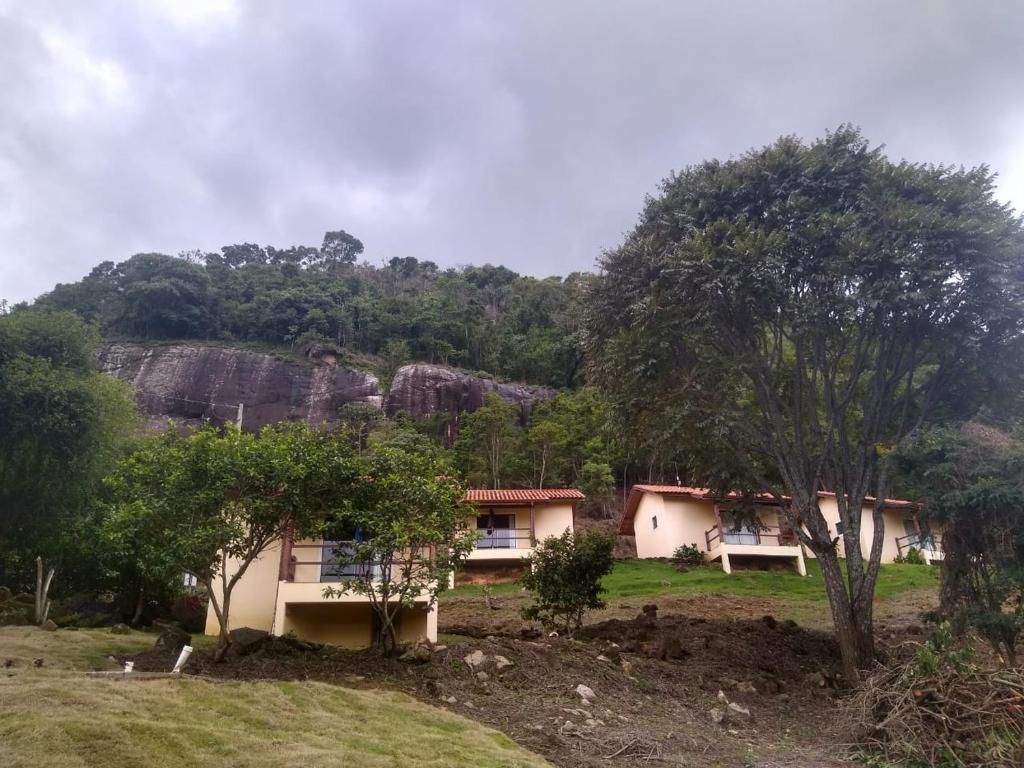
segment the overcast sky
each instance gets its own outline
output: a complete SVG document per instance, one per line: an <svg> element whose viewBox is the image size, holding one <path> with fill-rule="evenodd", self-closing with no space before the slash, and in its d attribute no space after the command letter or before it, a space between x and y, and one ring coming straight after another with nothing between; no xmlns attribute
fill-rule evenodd
<svg viewBox="0 0 1024 768"><path fill-rule="evenodd" d="M849 120L896 157L954 164L987 163L1000 174L1000 197L1024 209L1024 3L988 1L790 2L588 1L344 2L209 0L112 1L0 0L0 299L23 300L85 275L94 264L144 251L216 250L226 243L319 244L324 230L342 228L363 239L370 261L409 255L447 265L492 262L540 276L592 268L600 249L615 246L635 221L644 198L669 171L706 158L733 156L788 132L812 138Z"/></svg>

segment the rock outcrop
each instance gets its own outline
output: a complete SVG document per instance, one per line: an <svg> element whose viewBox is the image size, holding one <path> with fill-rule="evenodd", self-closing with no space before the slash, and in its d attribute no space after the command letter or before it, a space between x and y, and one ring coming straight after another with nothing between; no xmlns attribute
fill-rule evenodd
<svg viewBox="0 0 1024 768"><path fill-rule="evenodd" d="M303 365L282 360L271 355L229 348L193 345L156 347L128 344L109 344L99 356L102 371L134 385L140 406L155 427L163 427L169 418L186 424L208 419L218 423L235 421L239 403L243 405L243 429L253 432L267 424L291 420L303 420L311 424L337 424L339 408L346 403L359 402L381 407L382 399L378 379L373 375L334 364L329 360Z"/></svg>
<svg viewBox="0 0 1024 768"><path fill-rule="evenodd" d="M453 440L458 428L459 413L476 411L482 404L487 393L495 392L505 399L519 406L521 421L525 424L534 403L552 398L556 394L553 390L542 387L508 383L501 383L434 365L422 364L412 364L401 367L394 376L386 403L386 411L390 417L400 412L406 412L419 420L439 412L451 414L448 439Z"/></svg>

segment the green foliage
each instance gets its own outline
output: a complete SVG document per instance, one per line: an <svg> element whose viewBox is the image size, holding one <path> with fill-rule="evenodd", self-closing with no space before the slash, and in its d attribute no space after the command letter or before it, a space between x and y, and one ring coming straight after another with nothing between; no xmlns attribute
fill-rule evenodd
<svg viewBox="0 0 1024 768"><path fill-rule="evenodd" d="M539 544L527 560L527 569L520 583L533 593L534 603L522 611L524 617L563 630L570 637L579 629L586 611L606 607L600 595L605 591L601 580L612 571L614 541L611 536L597 530L576 534L567 531L558 537L550 537Z"/></svg>
<svg viewBox="0 0 1024 768"><path fill-rule="evenodd" d="M577 301L586 279L579 275L539 280L489 265L440 271L435 263L397 257L381 268L355 262L363 252L363 243L342 229L325 234L321 248L298 246L282 249L246 244L224 246L220 253L190 254L187 259L155 254L138 254L118 264L104 262L78 283L60 285L37 302L42 306L71 310L101 325L104 334L159 339L171 338L236 340L303 346L313 341L381 357L385 379L402 363L413 360L457 366L511 378L556 386L572 386L577 380L580 362Z"/></svg>
<svg viewBox="0 0 1024 768"><path fill-rule="evenodd" d="M454 446L454 454L460 468L472 487L500 488L513 477L513 462L521 449L522 431L518 426L519 408L493 392L486 395L480 408L463 416L458 438Z"/></svg>
<svg viewBox="0 0 1024 768"><path fill-rule="evenodd" d="M678 566L690 567L703 565L705 562L702 552L695 542L692 544L679 546L675 551L672 558L672 562Z"/></svg>
<svg viewBox="0 0 1024 768"><path fill-rule="evenodd" d="M221 625L221 645L226 648L232 590L254 560L288 531L300 536L318 533L328 516L341 510L359 469L342 434L315 431L298 422L266 427L257 434L241 433L231 425L223 430L208 426L184 436L172 428L120 463L107 482L113 499L104 527L105 539L123 577L134 580L139 591L158 589L183 572L192 573L206 588Z"/></svg>
<svg viewBox="0 0 1024 768"><path fill-rule="evenodd" d="M900 482L919 491L931 516L943 522L941 614L950 619L957 630L972 628L1011 664L1015 663L1017 646L1024 633L1024 444L1017 435L973 421L960 429L942 428L925 431L895 454L892 461Z"/></svg>
<svg viewBox="0 0 1024 768"><path fill-rule="evenodd" d="M917 547L910 547L907 551L905 555L899 555L893 560L898 563L913 565L925 565L926 562L922 553Z"/></svg>
<svg viewBox="0 0 1024 768"><path fill-rule="evenodd" d="M430 456L380 446L369 452L360 463L359 478L328 530L355 532L355 538L337 550L339 585L324 590L326 598L351 593L367 596L378 619L376 645L388 654L396 648L395 620L402 609L412 607L426 595L428 605L434 604L439 586L446 585L453 570L476 545L476 532L465 528L466 520L472 513L461 503L466 491L450 474L445 464Z"/></svg>
<svg viewBox="0 0 1024 768"><path fill-rule="evenodd" d="M936 626L929 639L920 645L915 654L914 672L922 677L936 674L946 669L952 669L961 673L969 672L974 654L970 646L957 644L950 622L942 622Z"/></svg>
<svg viewBox="0 0 1024 768"><path fill-rule="evenodd" d="M57 569L55 593L103 587L103 575L92 548L94 541L94 502L103 476L132 441L139 420L129 387L95 371L95 357L100 339L96 330L71 313L22 310L0 316L0 508L0 584L25 589L32 580L35 556L40 555Z"/></svg>

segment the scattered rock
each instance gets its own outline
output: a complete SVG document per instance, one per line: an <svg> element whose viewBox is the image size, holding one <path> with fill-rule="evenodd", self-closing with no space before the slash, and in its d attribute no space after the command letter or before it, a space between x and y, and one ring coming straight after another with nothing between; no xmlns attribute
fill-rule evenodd
<svg viewBox="0 0 1024 768"><path fill-rule="evenodd" d="M583 684L578 684L575 690L576 693L580 696L584 703L589 704L597 697L593 689Z"/></svg>
<svg viewBox="0 0 1024 768"><path fill-rule="evenodd" d="M828 682L827 677L820 672L813 672L806 675L804 681L806 685L817 688L823 688L827 686Z"/></svg>
<svg viewBox="0 0 1024 768"><path fill-rule="evenodd" d="M439 653L447 650L447 645L441 644L433 646L433 653Z"/></svg>
<svg viewBox="0 0 1024 768"><path fill-rule="evenodd" d="M727 705L727 710L730 716L738 716L744 719L749 719L752 717L749 709L735 702L732 702Z"/></svg>
<svg viewBox="0 0 1024 768"><path fill-rule="evenodd" d="M499 655L493 656L495 664L496 669L500 671L506 668L514 666L514 663L506 657Z"/></svg>
<svg viewBox="0 0 1024 768"><path fill-rule="evenodd" d="M746 681L741 681L736 686L736 690L741 693L750 694L757 694L758 692L757 688L751 683Z"/></svg>
<svg viewBox="0 0 1024 768"><path fill-rule="evenodd" d="M449 695L447 696L440 696L440 700L451 705L458 703L456 697Z"/></svg>
<svg viewBox="0 0 1024 768"><path fill-rule="evenodd" d="M662 636L660 641L655 646L650 654L652 657L663 661L684 659L691 654L683 647L679 637L675 635Z"/></svg>
<svg viewBox="0 0 1024 768"><path fill-rule="evenodd" d="M631 675L632 671L632 664L627 660L623 659L620 661L620 665L623 671L626 675Z"/></svg>
<svg viewBox="0 0 1024 768"><path fill-rule="evenodd" d="M159 630L159 634L155 644L156 648L164 649L172 653L177 653L180 649L186 645L191 645L192 638L190 634L177 626L166 622L153 622L153 628Z"/></svg>
<svg viewBox="0 0 1024 768"><path fill-rule="evenodd" d="M41 625L41 629L52 632L58 630L58 625L53 621L48 619Z"/></svg>
<svg viewBox="0 0 1024 768"><path fill-rule="evenodd" d="M725 712L723 709L716 707L710 709L710 716L712 721L717 724L722 724L725 719Z"/></svg>
<svg viewBox="0 0 1024 768"><path fill-rule="evenodd" d="M464 658L465 663L472 669L483 664L486 660L486 655L481 650L477 649L466 655Z"/></svg>
<svg viewBox="0 0 1024 768"><path fill-rule="evenodd" d="M409 664L423 664L429 662L433 653L428 646L417 644L403 653L398 660L401 662Z"/></svg>
<svg viewBox="0 0 1024 768"><path fill-rule="evenodd" d="M123 623L117 623L110 628L110 633L120 635L125 635L130 634L131 630L129 626Z"/></svg>
<svg viewBox="0 0 1024 768"><path fill-rule="evenodd" d="M729 701L724 692L725 691L719 690L717 694L717 699L720 703L728 705Z"/></svg>
<svg viewBox="0 0 1024 768"><path fill-rule="evenodd" d="M549 638L555 638L559 637L559 633L558 632L553 630L548 635Z"/></svg>
<svg viewBox="0 0 1024 768"><path fill-rule="evenodd" d="M478 681L482 682L486 682L489 680L489 676L487 672L483 671L478 671L475 676Z"/></svg>
<svg viewBox="0 0 1024 768"><path fill-rule="evenodd" d="M606 656L602 654L599 654L596 658L596 660L603 662L610 662L611 660Z"/></svg>
<svg viewBox="0 0 1024 768"><path fill-rule="evenodd" d="M229 639L231 646L232 652L238 656L246 656L261 648L270 638L270 634L266 631L248 627L243 627L229 631Z"/></svg>

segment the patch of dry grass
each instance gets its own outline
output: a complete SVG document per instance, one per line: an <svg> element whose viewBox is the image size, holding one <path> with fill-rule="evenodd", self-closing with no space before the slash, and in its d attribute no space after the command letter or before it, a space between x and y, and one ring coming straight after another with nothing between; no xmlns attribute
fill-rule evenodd
<svg viewBox="0 0 1024 768"><path fill-rule="evenodd" d="M106 768L122 767L227 765L260 768L272 766L421 766L482 768L546 766L546 761L519 748L505 735L398 693L348 689L321 683L217 683L198 679L129 681L85 677L81 670L115 667L105 657L137 652L151 646L154 636L137 633L121 636L99 631L46 633L34 628L0 628L0 665L9 658L13 664L0 670L0 765ZM45 659L41 669L32 665L35 658Z"/></svg>

